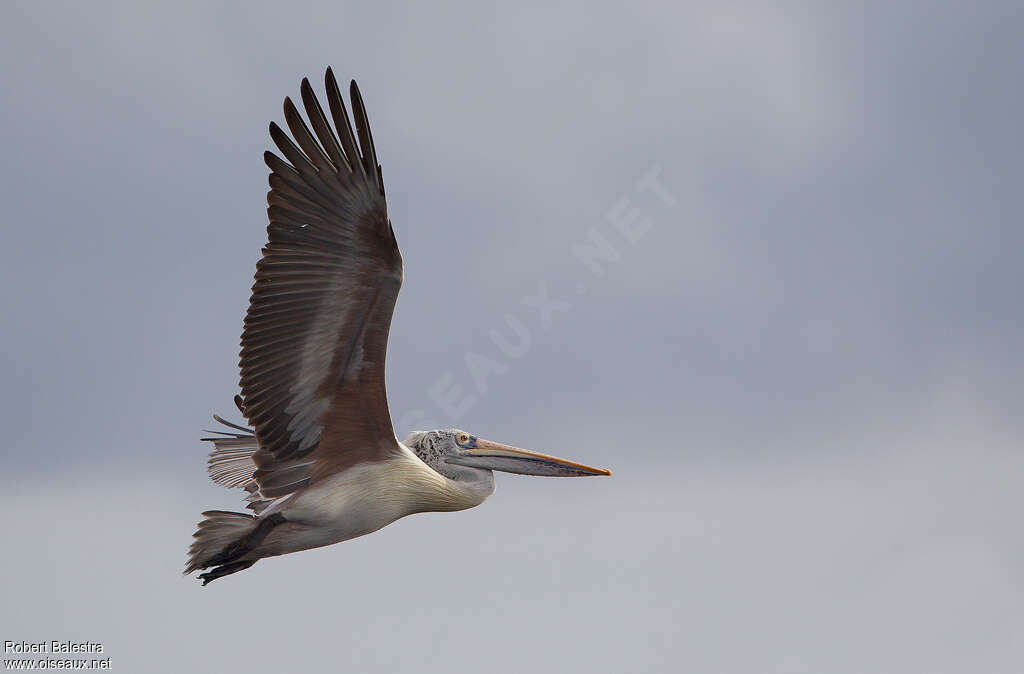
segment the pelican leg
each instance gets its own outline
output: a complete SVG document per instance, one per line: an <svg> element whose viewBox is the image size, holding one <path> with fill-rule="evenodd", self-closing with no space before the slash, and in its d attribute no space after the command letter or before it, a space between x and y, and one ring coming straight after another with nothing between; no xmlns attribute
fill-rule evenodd
<svg viewBox="0 0 1024 674"><path fill-rule="evenodd" d="M274 513L266 517L260 519L257 525L252 531L226 547L222 552L208 560L204 566L206 568L228 564L253 551L260 545L273 528L285 521L284 515L278 513ZM222 575L235 572L231 570Z"/></svg>
<svg viewBox="0 0 1024 674"><path fill-rule="evenodd" d="M241 571L250 567L255 564L257 560L242 560L218 566L211 570L198 576L203 582L203 586L221 577Z"/></svg>

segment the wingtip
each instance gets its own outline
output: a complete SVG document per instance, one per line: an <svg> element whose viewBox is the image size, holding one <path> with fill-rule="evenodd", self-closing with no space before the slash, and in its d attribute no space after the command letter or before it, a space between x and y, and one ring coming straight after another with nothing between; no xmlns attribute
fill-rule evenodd
<svg viewBox="0 0 1024 674"><path fill-rule="evenodd" d="M331 88L338 89L337 82L333 69L329 66L326 70L325 75L325 83L330 91Z"/></svg>
<svg viewBox="0 0 1024 674"><path fill-rule="evenodd" d="M311 97L315 100L316 96L308 77L304 77L300 86L300 92L308 110L308 101Z"/></svg>

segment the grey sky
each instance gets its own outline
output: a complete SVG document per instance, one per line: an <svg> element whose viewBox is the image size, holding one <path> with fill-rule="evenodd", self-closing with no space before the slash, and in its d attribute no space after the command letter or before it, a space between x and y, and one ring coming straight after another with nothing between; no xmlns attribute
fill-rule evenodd
<svg viewBox="0 0 1024 674"><path fill-rule="evenodd" d="M305 4L301 6L10 3L0 30L5 258L0 273L4 325L0 371L8 548L0 639L103 640L119 671L213 671L236 659L240 640L267 644L249 671L276 671L293 661L314 671L523 671L526 667L596 671L807 672L1017 672L1024 660L1020 520L1024 318L1022 307L1021 16L1014 3L841 3L645 5L627 10L581 3L529 6L520 2L491 7ZM609 467L612 480L553 481L499 476L498 494L475 512L410 518L365 539L262 564L205 591L176 575L199 510L238 507L238 497L206 482L199 432L213 412L230 413L237 382L237 341L265 225L267 124L306 74L319 87L327 64L358 81L365 96L407 270L389 346L389 398L400 436L420 425L459 425L480 435ZM613 250L599 277L573 252L597 233ZM489 333L513 337L509 321L530 334L522 354L503 353ZM651 170L672 197L636 185ZM627 231L649 225L632 243L612 222L631 218ZM548 317L536 308L538 292L559 304ZM258 616L273 616L273 638L260 637ZM454 414L445 396L471 404Z"/></svg>

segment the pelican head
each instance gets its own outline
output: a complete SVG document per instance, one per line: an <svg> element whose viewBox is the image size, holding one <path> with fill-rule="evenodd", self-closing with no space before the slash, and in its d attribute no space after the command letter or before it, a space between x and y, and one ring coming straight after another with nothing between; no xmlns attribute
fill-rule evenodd
<svg viewBox="0 0 1024 674"><path fill-rule="evenodd" d="M610 471L588 466L552 456L482 439L460 429L443 429L428 431L414 431L403 443L428 465L439 473L455 480L477 480L481 472L499 471L527 475L557 477L571 477L611 475Z"/></svg>

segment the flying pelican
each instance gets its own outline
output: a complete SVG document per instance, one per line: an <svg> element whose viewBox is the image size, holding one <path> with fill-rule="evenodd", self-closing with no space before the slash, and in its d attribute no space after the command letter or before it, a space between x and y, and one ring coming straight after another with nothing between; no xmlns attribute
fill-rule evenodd
<svg viewBox="0 0 1024 674"><path fill-rule="evenodd" d="M355 134L332 69L325 76L327 103L337 132L336 136L306 78L302 79L301 95L312 133L289 97L284 100L284 116L295 142L275 123L270 123L270 134L285 159L267 151L263 157L270 170L268 241L258 264L241 339L240 394L234 400L251 429L213 417L230 431L216 431L207 469L216 484L247 490L250 513L205 511L190 549L185 574L210 568L199 576L203 584L250 567L260 559L333 544L373 532L405 516L426 511L458 511L479 505L495 491L493 471L556 477L611 475L609 471L486 440L459 429L414 431L401 443L393 430L385 390L385 355L392 315L403 278L403 262L387 212L383 182L362 98L354 80L350 92Z"/></svg>

